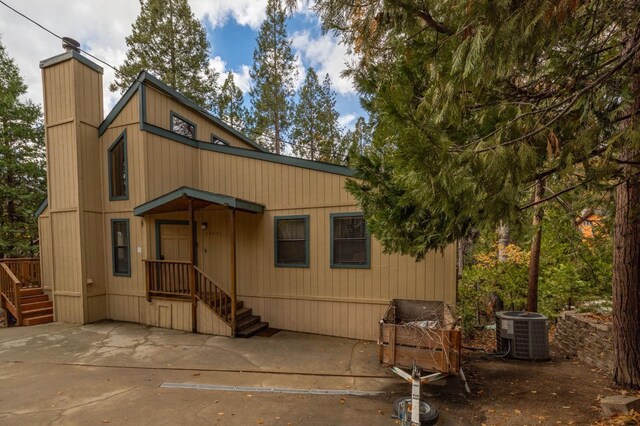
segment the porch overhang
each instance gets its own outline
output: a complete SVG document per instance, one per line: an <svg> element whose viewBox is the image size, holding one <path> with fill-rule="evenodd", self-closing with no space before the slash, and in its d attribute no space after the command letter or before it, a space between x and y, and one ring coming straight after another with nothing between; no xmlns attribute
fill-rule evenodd
<svg viewBox="0 0 640 426"><path fill-rule="evenodd" d="M265 206L257 203L236 198L231 196L219 194L187 187L182 187L157 198L147 202L134 208L134 214L137 216L143 216L149 214L164 213L189 210L189 200L192 200L193 209L199 209L207 207L211 205L221 205L229 208L252 213L263 213Z"/></svg>

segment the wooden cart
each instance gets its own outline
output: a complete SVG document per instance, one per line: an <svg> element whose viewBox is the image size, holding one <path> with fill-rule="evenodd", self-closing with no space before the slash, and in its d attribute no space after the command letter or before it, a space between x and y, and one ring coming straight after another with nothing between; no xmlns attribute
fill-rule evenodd
<svg viewBox="0 0 640 426"><path fill-rule="evenodd" d="M444 302L393 299L380 323L379 346L379 357L382 364L390 367L411 368L415 365L422 370L446 374L458 374L460 369L461 339L461 334L452 308Z"/></svg>

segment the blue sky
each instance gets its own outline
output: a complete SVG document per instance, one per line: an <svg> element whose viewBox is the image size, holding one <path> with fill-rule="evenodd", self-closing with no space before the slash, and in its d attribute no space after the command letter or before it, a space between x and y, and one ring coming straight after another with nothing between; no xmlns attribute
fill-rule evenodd
<svg viewBox="0 0 640 426"><path fill-rule="evenodd" d="M92 54L116 66L123 62L126 54L125 37L131 33L131 26L139 12L139 2L134 0L96 0L77 2L66 0L5 0L8 4L29 16L54 32L63 36L69 36L81 42L83 48ZM248 73L259 28L265 16L266 0L189 0L194 14L205 25L212 48L210 65L224 76L229 70L235 74L236 82L245 93L245 103L249 103L247 94L251 83ZM321 33L319 21L310 8L309 0L300 0L301 9L288 20L287 27L299 65L299 85L303 80L306 67L313 66L321 77L328 72L336 92L337 108L341 116L341 122L347 128L351 128L357 116L364 114L359 104L359 99L350 80L340 77L345 63L352 58L334 36ZM27 97L40 104L42 99L39 61L62 52L59 40L0 5L0 36L10 56L14 58L29 89ZM104 92L105 113L109 111L121 95L109 92L106 88L113 79L114 71L104 66Z"/></svg>

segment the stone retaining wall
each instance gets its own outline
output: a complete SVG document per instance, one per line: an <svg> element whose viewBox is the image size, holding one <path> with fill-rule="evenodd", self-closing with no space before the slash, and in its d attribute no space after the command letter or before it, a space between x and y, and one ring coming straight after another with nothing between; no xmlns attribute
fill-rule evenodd
<svg viewBox="0 0 640 426"><path fill-rule="evenodd" d="M613 353L611 324L600 322L594 319L587 314L579 313L575 311L566 311L561 314L557 321L554 342L560 349L569 355L577 357L579 360L591 366L599 368L608 372L613 372Z"/></svg>

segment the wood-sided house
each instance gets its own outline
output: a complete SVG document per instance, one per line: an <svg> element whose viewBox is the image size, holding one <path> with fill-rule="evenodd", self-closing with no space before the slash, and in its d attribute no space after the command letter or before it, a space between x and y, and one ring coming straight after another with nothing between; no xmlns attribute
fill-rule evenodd
<svg viewBox="0 0 640 426"><path fill-rule="evenodd" d="M378 323L393 298L456 301L455 247L431 253L420 263L407 256L384 254L380 245L367 231L359 206L344 188L345 179L353 173L346 167L272 154L149 74L143 71L107 116L103 116L102 69L74 50L42 61L47 160L48 198L38 211L43 285L53 300L55 321L85 323L109 319L230 336L246 336L267 325L281 329L373 340L378 336Z"/></svg>

